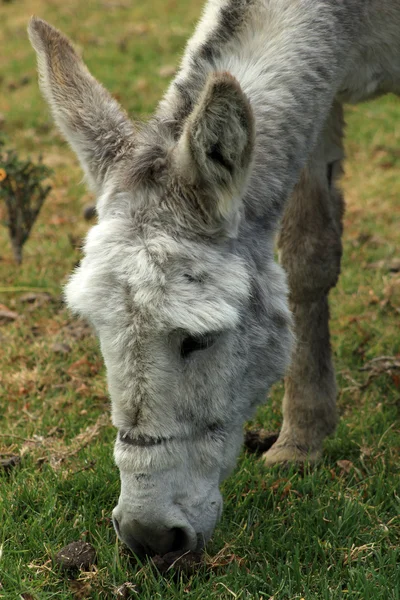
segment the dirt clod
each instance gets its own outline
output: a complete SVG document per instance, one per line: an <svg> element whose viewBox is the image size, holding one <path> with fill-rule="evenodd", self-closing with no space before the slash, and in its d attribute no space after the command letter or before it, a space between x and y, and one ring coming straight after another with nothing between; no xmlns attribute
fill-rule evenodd
<svg viewBox="0 0 400 600"><path fill-rule="evenodd" d="M93 546L87 542L77 541L69 544L60 550L55 557L55 562L65 569L72 569L76 568L86 570L92 565L95 564L96 556L96 552Z"/></svg>
<svg viewBox="0 0 400 600"><path fill-rule="evenodd" d="M245 432L244 446L248 451L252 453L261 454L265 452L270 449L273 444L277 441L279 433L274 432L270 432L263 429L257 430L249 430Z"/></svg>
<svg viewBox="0 0 400 600"><path fill-rule="evenodd" d="M189 551L182 554L182 551L173 551L175 552L170 552L162 556L158 555L154 556L152 560L157 569L162 573L165 573L170 570L177 570L187 574L193 574L203 564L204 560L202 553Z"/></svg>

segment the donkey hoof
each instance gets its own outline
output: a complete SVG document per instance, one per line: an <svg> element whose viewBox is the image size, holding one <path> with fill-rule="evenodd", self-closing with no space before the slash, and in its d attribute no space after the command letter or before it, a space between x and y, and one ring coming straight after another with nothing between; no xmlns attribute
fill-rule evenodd
<svg viewBox="0 0 400 600"><path fill-rule="evenodd" d="M262 460L266 466L271 466L279 464L284 464L295 463L299 464L310 463L317 463L321 458L322 454L322 450L318 449L309 450L301 449L295 446L285 445L280 445L276 443L266 452L262 456Z"/></svg>

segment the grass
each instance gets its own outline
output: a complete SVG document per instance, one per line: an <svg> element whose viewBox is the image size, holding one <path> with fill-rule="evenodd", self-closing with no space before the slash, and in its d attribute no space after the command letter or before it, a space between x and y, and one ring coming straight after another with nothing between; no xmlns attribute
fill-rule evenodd
<svg viewBox="0 0 400 600"><path fill-rule="evenodd" d="M0 121L12 144L24 155L43 153L45 163L54 168L53 190L24 249L24 261L20 269L14 265L5 227L0 229L0 302L20 315L16 321L0 326L0 455L21 455L21 465L0 475L0 599L28 599L118 598L117 588L127 582L133 583L132 597L155 599L190 598L303 600L398 600L400 596L399 554L400 528L399 518L400 372L370 360L383 355L400 355L399 317L400 297L400 274L390 271L390 261L398 256L400 204L400 102L392 97L348 109L347 166L343 184L347 200L343 270L339 285L331 295L333 346L341 391L339 401L341 420L335 436L327 440L323 463L311 471L264 469L256 458L243 452L234 475L224 483L225 512L208 549L206 564L193 576L161 576L147 563L138 565L126 549L116 542L109 516L119 493L119 478L111 456L115 432L109 422L105 375L97 343L82 323L74 321L59 301L62 285L80 256L71 240L79 240L88 228L82 216L82 207L92 199L83 186L77 161L57 133L37 88L34 57L25 35L27 20L32 11L57 25L85 49L85 59L96 76L105 83L134 117L146 117L153 109L182 50L200 10L200 4L179 0L85 2L52 0L22 0L1 5L0 54ZM97 567L69 577L51 560L59 549L77 538L92 542L98 553ZM278 384L266 406L261 408L254 422L276 430L281 422L280 404L283 388ZM49 292L54 301L42 296L33 303L25 302L24 293L31 289ZM68 344L62 354L58 343Z"/></svg>

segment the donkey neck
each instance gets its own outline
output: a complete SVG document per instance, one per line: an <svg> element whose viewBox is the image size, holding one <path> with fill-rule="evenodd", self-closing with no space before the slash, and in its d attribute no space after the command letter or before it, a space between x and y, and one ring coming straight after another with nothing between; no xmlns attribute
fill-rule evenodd
<svg viewBox="0 0 400 600"><path fill-rule="evenodd" d="M238 81L251 102L256 123L256 144L253 169L245 201L252 215L276 224L281 215L284 204L317 140L345 70L346 56L360 18L360 8L355 13L355 1L345 0L341 3L325 0L310 2L299 0L210 0L194 35L190 40L179 71L159 107L156 119L168 127L174 139L179 137L186 117L191 113L210 73L217 71L229 71Z"/></svg>

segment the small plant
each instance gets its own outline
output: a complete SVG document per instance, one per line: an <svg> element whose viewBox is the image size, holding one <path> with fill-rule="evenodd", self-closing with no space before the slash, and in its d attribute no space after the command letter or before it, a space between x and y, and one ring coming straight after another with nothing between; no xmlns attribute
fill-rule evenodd
<svg viewBox="0 0 400 600"><path fill-rule="evenodd" d="M4 149L4 139L0 137L0 198L5 201L7 212L7 219L5 224L8 228L13 252L16 262L21 265L22 259L22 247L29 237L32 227L52 186L42 184L50 175L53 171L41 163L41 156L37 165L29 160L21 160L14 149Z"/></svg>

